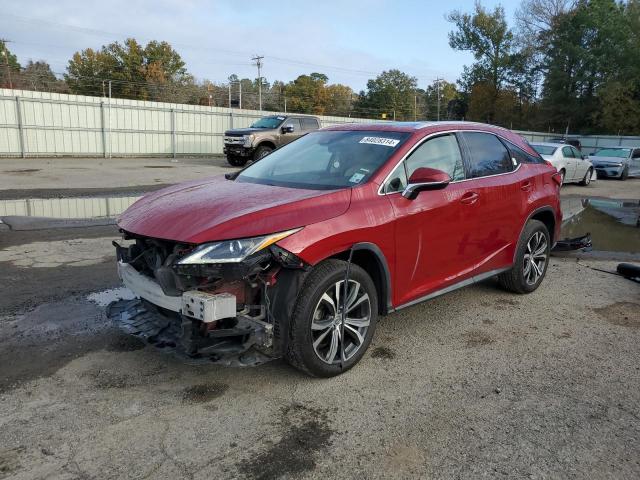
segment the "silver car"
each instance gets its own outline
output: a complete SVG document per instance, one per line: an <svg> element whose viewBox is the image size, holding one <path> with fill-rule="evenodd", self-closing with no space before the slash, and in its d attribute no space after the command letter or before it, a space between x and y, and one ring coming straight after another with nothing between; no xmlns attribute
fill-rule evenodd
<svg viewBox="0 0 640 480"><path fill-rule="evenodd" d="M572 145L556 143L531 143L532 147L546 160L550 162L562 176L562 183L578 183L585 186L590 184L594 170L592 163L576 148Z"/></svg>
<svg viewBox="0 0 640 480"><path fill-rule="evenodd" d="M624 180L630 176L640 176L640 147L606 147L598 150L588 157L593 164L599 177L612 177Z"/></svg>

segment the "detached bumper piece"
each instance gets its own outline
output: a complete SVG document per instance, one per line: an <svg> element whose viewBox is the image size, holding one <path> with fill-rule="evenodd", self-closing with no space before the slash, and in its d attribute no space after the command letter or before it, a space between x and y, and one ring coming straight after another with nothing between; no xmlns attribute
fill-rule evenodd
<svg viewBox="0 0 640 480"><path fill-rule="evenodd" d="M580 250L588 250L592 248L592 242L591 237L589 232L581 237L569 238L557 241L557 242L553 249L554 252L562 252Z"/></svg>
<svg viewBox="0 0 640 480"><path fill-rule="evenodd" d="M135 336L166 353L172 354L191 364L218 364L239 367L258 365L274 359L269 353L273 340L271 325L251 317L240 315L216 329L206 329L203 324L183 315L160 309L141 299L116 301L107 307L107 315L122 331Z"/></svg>

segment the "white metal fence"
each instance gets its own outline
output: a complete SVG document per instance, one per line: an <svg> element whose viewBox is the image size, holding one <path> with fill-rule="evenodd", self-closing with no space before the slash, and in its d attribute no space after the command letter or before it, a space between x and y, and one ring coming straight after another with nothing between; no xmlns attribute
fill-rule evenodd
<svg viewBox="0 0 640 480"><path fill-rule="evenodd" d="M265 114L278 113L203 106L72 95L42 92L0 89L0 156L11 157L56 156L153 156L206 155L222 153L224 131L231 128L246 127ZM353 122L363 123L373 121L368 119L325 116L320 116L322 126Z"/></svg>
<svg viewBox="0 0 640 480"><path fill-rule="evenodd" d="M278 113L215 107L142 101L5 89L0 89L0 157L69 156L180 156L222 154L224 131L231 128L246 127L265 114ZM572 136L582 142L584 152L588 154L601 146L640 146L640 137L598 136ZM364 123L374 121L369 119L327 116L320 116L322 126L351 122ZM560 135L535 132L519 132L531 141L547 141Z"/></svg>
<svg viewBox="0 0 640 480"><path fill-rule="evenodd" d="M580 141L582 146L582 152L587 155L592 153L599 148L619 146L626 147L640 147L640 137L630 136L617 136L595 135L584 136L576 135L570 135L569 139L576 139ZM545 142L564 137L560 134L522 131L517 132L531 142Z"/></svg>

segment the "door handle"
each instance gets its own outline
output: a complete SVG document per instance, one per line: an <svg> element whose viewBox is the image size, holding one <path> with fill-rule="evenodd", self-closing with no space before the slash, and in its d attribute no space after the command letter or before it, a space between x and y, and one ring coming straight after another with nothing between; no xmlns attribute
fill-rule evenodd
<svg viewBox="0 0 640 480"><path fill-rule="evenodd" d="M527 180L522 183L520 188L524 191L531 191L533 187L533 186L532 182Z"/></svg>
<svg viewBox="0 0 640 480"><path fill-rule="evenodd" d="M475 192L466 192L461 198L461 203L466 204L472 204L476 202L479 197L479 195Z"/></svg>

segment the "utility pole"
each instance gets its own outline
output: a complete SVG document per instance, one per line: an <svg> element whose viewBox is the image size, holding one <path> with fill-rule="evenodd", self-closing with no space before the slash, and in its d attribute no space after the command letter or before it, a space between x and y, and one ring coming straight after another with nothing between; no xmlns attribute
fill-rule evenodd
<svg viewBox="0 0 640 480"><path fill-rule="evenodd" d="M440 87L441 83L440 82L444 79L438 78L436 78L435 83L436 81L437 89L437 120L440 121Z"/></svg>
<svg viewBox="0 0 640 480"><path fill-rule="evenodd" d="M261 92L262 82L261 72L262 64L262 60L265 56L261 56L255 55L257 56L252 57L252 60L256 62L256 65L258 70L258 74L259 104L259 110L262 111L262 96Z"/></svg>
<svg viewBox="0 0 640 480"><path fill-rule="evenodd" d="M11 70L9 65L7 48L5 44L9 42L9 40L4 39L0 39L3 43L3 52L2 52L5 59L6 66L8 79L9 83L9 89L13 89L12 81L11 76Z"/></svg>
<svg viewBox="0 0 640 480"><path fill-rule="evenodd" d="M414 95L414 121L417 121L417 95Z"/></svg>
<svg viewBox="0 0 640 480"><path fill-rule="evenodd" d="M239 109L242 109L242 83L243 82L239 81Z"/></svg>
<svg viewBox="0 0 640 480"><path fill-rule="evenodd" d="M228 107L231 108L231 82L229 82L228 87Z"/></svg>
<svg viewBox="0 0 640 480"><path fill-rule="evenodd" d="M109 158L112 158L112 147L111 132L112 128L111 119L111 110L112 88L112 82L110 79L108 82L108 96L109 100L108 107L109 130L108 128L109 136Z"/></svg>

